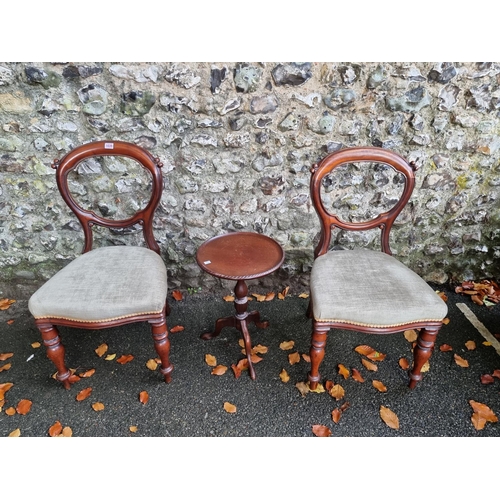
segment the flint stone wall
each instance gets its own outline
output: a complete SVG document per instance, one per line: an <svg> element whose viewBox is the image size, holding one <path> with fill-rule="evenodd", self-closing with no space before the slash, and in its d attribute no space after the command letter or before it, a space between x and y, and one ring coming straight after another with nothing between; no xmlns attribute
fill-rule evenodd
<svg viewBox="0 0 500 500"><path fill-rule="evenodd" d="M198 246L209 237L229 231L256 231L271 236L282 244L288 256L281 271L262 282L271 287L289 281L306 286L319 229L319 222L308 197L310 166L328 153L347 146L374 145L394 150L419 166L416 188L407 209L399 216L391 241L394 255L428 281L439 283L498 276L500 264L500 160L500 63L7 63L0 64L0 296L26 296L82 251L83 234L77 221L59 196L50 162L82 143L97 140L125 140L142 146L163 160L164 194L155 219L155 233L169 271L170 286L184 289L216 286L218 281L202 273L193 259ZM112 158L82 163L71 180L71 189L83 204L104 216L125 215L142 205L149 180L139 169ZM356 170L324 185L332 207L353 209L356 220L372 213L374 208L391 202L398 182L379 169L373 178L364 178ZM96 229L96 244L141 244L139 228L108 233ZM378 249L378 231L335 235L334 246L349 247L354 243ZM374 196L365 196L367 186L380 188Z"/></svg>

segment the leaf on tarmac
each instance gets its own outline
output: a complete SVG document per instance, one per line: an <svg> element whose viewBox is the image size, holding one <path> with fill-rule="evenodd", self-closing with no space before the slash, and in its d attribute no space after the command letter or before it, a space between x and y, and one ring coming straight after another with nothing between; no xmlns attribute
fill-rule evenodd
<svg viewBox="0 0 500 500"><path fill-rule="evenodd" d="M331 436L332 432L331 431L327 426L321 425L313 425L312 427L312 431L315 436L320 437L327 437Z"/></svg>
<svg viewBox="0 0 500 500"><path fill-rule="evenodd" d="M399 429L399 420L397 416L393 411L388 408L384 406L380 406L380 416L387 426L393 429Z"/></svg>

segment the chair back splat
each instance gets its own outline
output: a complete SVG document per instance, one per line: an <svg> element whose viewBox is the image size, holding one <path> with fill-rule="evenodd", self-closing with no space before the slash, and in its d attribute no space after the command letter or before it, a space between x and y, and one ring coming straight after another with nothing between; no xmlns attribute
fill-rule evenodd
<svg viewBox="0 0 500 500"><path fill-rule="evenodd" d="M166 320L169 309L167 301L167 274L165 265L160 255L160 249L153 235L153 216L162 196L163 186L160 160L138 145L120 141L99 141L82 145L72 150L60 160L55 160L52 165L56 172L57 185L62 197L81 223L85 237L83 252L51 278L31 296L28 306L47 348L47 355L57 368L56 378L68 389L73 381L70 372L65 363L65 350L60 340L57 326L87 329L100 329L146 321L150 323L155 349L161 361L160 370L166 382L170 382L173 367L169 360L170 344ZM137 162L151 174L152 182L151 194L147 205L126 219L112 220L98 215L93 211L82 207L70 193L68 178L69 173L86 159L103 156L127 157ZM147 247L114 245L92 249L93 239L92 227L96 225L111 229L126 228L140 223Z"/></svg>
<svg viewBox="0 0 500 500"><path fill-rule="evenodd" d="M376 334L396 333L409 329L420 330L414 352L414 363L410 373L410 387L413 388L422 377L421 368L430 357L437 334L447 313L447 305L423 279L393 256L390 248L389 237L393 224L409 200L415 185L415 166L396 153L382 148L370 147L353 147L331 153L311 168L310 195L320 221L320 239L315 249L310 281L310 301L307 314L312 319L313 327L310 352L311 370L308 377L311 390L315 389L320 380L319 366L325 355L327 332L333 328ZM366 221L344 220L331 212L322 199L322 190L327 175L340 166L357 163L369 163L369 169L376 169L379 165L391 167L403 180L402 192L391 208L385 210ZM381 232L381 251L364 248L356 248L349 250L330 250L333 228L348 231L363 231L379 228ZM353 283L363 283L363 292L359 293L358 287L352 287Z"/></svg>

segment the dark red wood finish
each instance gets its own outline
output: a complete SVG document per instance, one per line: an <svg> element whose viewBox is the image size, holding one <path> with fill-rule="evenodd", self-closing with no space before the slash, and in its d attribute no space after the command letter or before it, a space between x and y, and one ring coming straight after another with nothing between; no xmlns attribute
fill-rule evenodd
<svg viewBox="0 0 500 500"><path fill-rule="evenodd" d="M389 234L395 220L408 201L414 189L416 168L413 163L409 163L402 157L396 153L382 148L368 147L356 147L342 150L332 153L311 168L310 195L320 220L321 228L320 240L314 251L314 259L326 253L329 249L332 233L332 227L347 230L358 231L379 228L381 232L381 250L392 256L389 243ZM403 192L397 203L388 211L380 214L370 221L355 223L344 222L325 208L321 199L321 188L323 178L336 168L347 163L358 162L362 161L381 163L388 165L397 171L403 174L405 181ZM414 352L414 363L410 373L410 380L409 387L414 388L417 382L422 379L421 369L432 353L437 334L443 322L416 322L402 326L386 327L367 327L341 322L318 322L312 316L311 303L306 314L312 319L313 327L310 353L311 361L311 370L308 376L310 388L315 390L321 378L319 372L319 367L324 357L327 334L330 329L335 328L346 330L353 330L373 334L386 334L399 332L409 329L415 329L420 330Z"/></svg>
<svg viewBox="0 0 500 500"><path fill-rule="evenodd" d="M134 144L120 141L98 141L79 146L68 153L60 160L54 160L52 166L56 171L57 184L62 197L77 217L83 227L85 238L83 253L90 251L93 243L92 226L99 225L108 228L125 228L138 223L142 225L144 238L148 247L160 255L160 249L154 238L152 227L154 213L161 198L163 187L161 168L163 166L159 158L155 158L143 148ZM114 220L106 219L79 206L71 195L68 185L68 175L81 161L94 156L125 156L135 160L152 174L152 191L150 200L146 207L127 220ZM56 377L66 389L70 389L70 373L64 361L65 350L60 340L57 325L85 329L102 329L137 322L148 321L151 326L155 349L161 360L161 372L166 382L170 382L173 366L169 361L170 346L166 318L170 310L167 302L162 312L157 314L144 314L102 322L87 322L56 318L35 319L35 322L41 333L48 357L52 360L57 369Z"/></svg>
<svg viewBox="0 0 500 500"><path fill-rule="evenodd" d="M244 341L250 376L254 381L256 376L251 359L251 341L248 326L251 322L260 323L260 315L258 311L247 312L248 302L248 288L245 280L263 277L279 269L284 260L284 252L280 245L272 239L264 235L250 232L235 232L215 237L203 243L197 251L196 260L201 269L210 274L222 279L236 280L234 305L235 315L216 320L215 331L200 335L203 340L208 340L218 336L224 327L232 327L238 329L241 333Z"/></svg>

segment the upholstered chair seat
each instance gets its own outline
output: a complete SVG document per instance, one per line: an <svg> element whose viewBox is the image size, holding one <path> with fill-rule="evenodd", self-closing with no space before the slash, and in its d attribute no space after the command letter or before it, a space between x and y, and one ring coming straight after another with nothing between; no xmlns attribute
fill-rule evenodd
<svg viewBox="0 0 500 500"><path fill-rule="evenodd" d="M105 322L145 314L159 314L164 309L167 297L167 274L163 260L157 253L144 247L122 246L113 246L94 249L78 257L57 273L30 297L28 307L35 319L54 318L85 322Z"/></svg>
<svg viewBox="0 0 500 500"><path fill-rule="evenodd" d="M315 320L321 322L344 322L356 325L374 327L384 327L403 326L410 323L426 321L441 321L447 312L446 304L421 277L404 265L394 257L379 251L363 249L331 251L317 258L312 267L310 288L312 313Z"/></svg>

